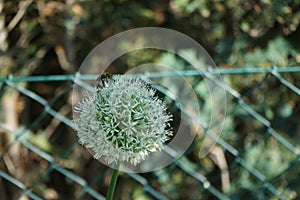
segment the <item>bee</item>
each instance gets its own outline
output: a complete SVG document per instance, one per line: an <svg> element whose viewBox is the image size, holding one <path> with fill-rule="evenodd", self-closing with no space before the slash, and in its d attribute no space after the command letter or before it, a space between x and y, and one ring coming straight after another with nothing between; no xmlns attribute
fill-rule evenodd
<svg viewBox="0 0 300 200"><path fill-rule="evenodd" d="M101 88L105 86L105 82L108 80L113 78L113 75L111 74L105 73L100 75L99 75L96 81L96 88Z"/></svg>

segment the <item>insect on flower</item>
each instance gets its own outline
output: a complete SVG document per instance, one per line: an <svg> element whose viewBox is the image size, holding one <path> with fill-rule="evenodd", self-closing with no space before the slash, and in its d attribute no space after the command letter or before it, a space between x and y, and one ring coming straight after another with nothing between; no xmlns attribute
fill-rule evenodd
<svg viewBox="0 0 300 200"><path fill-rule="evenodd" d="M106 80L107 82L107 80L112 78L113 76L113 75L106 73L105 74L101 74L100 77L99 75L96 81L96 88L99 88L104 87L105 83Z"/></svg>

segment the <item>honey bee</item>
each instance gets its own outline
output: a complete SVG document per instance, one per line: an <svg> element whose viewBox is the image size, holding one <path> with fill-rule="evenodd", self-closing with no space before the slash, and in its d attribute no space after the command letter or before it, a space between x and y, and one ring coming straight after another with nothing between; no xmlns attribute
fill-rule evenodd
<svg viewBox="0 0 300 200"><path fill-rule="evenodd" d="M110 79L112 79L113 74L112 76L112 74L105 73L100 75L99 75L96 81L96 86L97 88L101 88L105 86L105 82Z"/></svg>

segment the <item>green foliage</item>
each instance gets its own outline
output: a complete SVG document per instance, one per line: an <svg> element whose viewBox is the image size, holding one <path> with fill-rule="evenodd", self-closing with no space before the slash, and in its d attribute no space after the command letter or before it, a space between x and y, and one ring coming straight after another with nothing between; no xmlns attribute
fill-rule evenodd
<svg viewBox="0 0 300 200"><path fill-rule="evenodd" d="M241 63L243 66L251 68L256 67L269 68L273 66L283 67L291 65L295 63L296 57L297 56L296 52L297 52L290 44L287 40L281 37L280 37L270 40L270 41L265 49L259 48L255 48L253 52L248 53L244 55L243 63Z"/></svg>

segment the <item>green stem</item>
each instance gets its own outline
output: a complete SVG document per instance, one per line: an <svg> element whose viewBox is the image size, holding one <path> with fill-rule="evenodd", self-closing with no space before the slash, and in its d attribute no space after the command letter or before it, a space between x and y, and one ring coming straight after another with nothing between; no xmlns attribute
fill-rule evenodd
<svg viewBox="0 0 300 200"><path fill-rule="evenodd" d="M113 172L112 176L108 190L107 197L106 195L106 200L112 200L113 198L115 188L118 176L119 169L118 171L118 169L114 169Z"/></svg>

